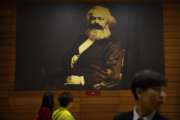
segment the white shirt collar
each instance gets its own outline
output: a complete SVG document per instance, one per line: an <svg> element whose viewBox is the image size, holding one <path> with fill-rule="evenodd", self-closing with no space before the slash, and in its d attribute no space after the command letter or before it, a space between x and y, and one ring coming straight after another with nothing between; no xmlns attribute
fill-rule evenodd
<svg viewBox="0 0 180 120"><path fill-rule="evenodd" d="M153 120L154 114L155 116L156 111L153 112L148 115L143 117L143 120ZM133 109L133 120L139 120L137 119L141 117L140 116L137 112L136 109L136 105Z"/></svg>

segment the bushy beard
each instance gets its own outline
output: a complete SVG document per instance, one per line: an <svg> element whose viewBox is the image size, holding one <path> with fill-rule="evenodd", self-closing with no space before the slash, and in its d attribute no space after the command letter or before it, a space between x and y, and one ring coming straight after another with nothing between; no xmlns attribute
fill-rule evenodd
<svg viewBox="0 0 180 120"><path fill-rule="evenodd" d="M89 26L87 32L88 37L93 40L100 40L105 39L110 37L111 33L109 27L107 26L103 28L101 25L97 24L89 24L91 25L87 25Z"/></svg>

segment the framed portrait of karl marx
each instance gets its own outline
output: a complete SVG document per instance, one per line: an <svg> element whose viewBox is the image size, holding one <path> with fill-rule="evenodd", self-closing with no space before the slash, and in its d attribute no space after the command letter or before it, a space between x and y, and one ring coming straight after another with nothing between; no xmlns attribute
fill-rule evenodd
<svg viewBox="0 0 180 120"><path fill-rule="evenodd" d="M59 89L86 90L90 89L101 90L111 90L128 89L131 83L132 75L139 70L144 69L151 69L164 74L163 43L163 39L162 28L163 24L162 15L162 8L161 4L155 3L150 5L144 4L136 4L132 5L124 4L67 4L31 4L17 4L17 32L16 55L16 90L32 90L55 89Z"/></svg>

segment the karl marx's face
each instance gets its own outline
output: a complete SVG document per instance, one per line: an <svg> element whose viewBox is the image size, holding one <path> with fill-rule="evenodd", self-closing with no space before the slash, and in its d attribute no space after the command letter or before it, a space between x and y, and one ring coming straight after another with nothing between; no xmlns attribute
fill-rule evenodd
<svg viewBox="0 0 180 120"><path fill-rule="evenodd" d="M95 12L90 16L89 21L89 28L92 29L103 29L108 25L107 18L106 18L102 15L100 14L102 13L96 12Z"/></svg>
<svg viewBox="0 0 180 120"><path fill-rule="evenodd" d="M88 37L92 40L101 40L107 38L108 38L112 35L111 34L109 27L109 21L111 17L111 15L108 9L100 6L97 6L89 10L88 14L87 12L88 28L88 33L87 31Z"/></svg>

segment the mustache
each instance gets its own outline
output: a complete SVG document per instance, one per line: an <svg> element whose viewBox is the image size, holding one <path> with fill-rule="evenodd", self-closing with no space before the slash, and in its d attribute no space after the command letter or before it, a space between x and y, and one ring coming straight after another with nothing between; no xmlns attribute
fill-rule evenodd
<svg viewBox="0 0 180 120"><path fill-rule="evenodd" d="M102 29L104 28L100 25L96 23L92 24L90 24L89 23L88 28L93 29Z"/></svg>

